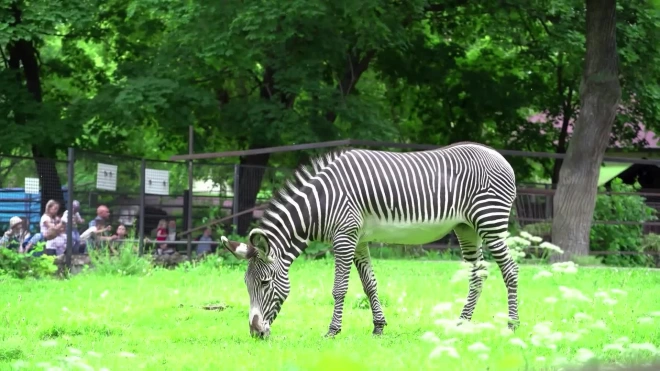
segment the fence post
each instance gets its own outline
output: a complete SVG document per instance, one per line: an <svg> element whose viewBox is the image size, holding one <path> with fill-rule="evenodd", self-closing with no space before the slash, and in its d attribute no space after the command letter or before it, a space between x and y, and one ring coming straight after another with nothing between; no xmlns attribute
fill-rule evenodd
<svg viewBox="0 0 660 371"><path fill-rule="evenodd" d="M188 191L187 197L188 201L187 206L187 230L192 229L193 225L192 209L193 199L193 162L191 158L188 162ZM194 129L192 125L189 125L189 154L192 155L194 151ZM189 261L192 260L192 233L187 233L187 256Z"/></svg>
<svg viewBox="0 0 660 371"><path fill-rule="evenodd" d="M67 169L68 185L67 190L68 194L67 207L66 234L67 238L65 256L65 264L70 271L72 265L73 243L73 206L74 196L73 192L74 184L74 172L75 152L73 148L69 146L68 151L68 158Z"/></svg>
<svg viewBox="0 0 660 371"><path fill-rule="evenodd" d="M233 233L235 233L238 226L238 218L239 218L236 214L240 213L239 206L239 189L240 189L239 185L240 181L239 177L240 169L240 164L234 164L234 180L233 193L232 212L234 215L232 222L233 224Z"/></svg>
<svg viewBox="0 0 660 371"><path fill-rule="evenodd" d="M145 195L146 181L145 177L146 169L146 160L143 158L141 161L140 184L140 191L139 222L138 220L139 226L138 236L139 242L139 248L138 250L139 256L142 256L144 252L144 243L145 203Z"/></svg>

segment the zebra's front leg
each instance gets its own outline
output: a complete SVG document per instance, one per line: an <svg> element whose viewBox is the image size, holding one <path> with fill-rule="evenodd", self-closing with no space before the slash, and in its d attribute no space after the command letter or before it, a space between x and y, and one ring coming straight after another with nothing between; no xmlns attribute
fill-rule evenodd
<svg viewBox="0 0 660 371"><path fill-rule="evenodd" d="M371 262L370 253L367 243L357 244L354 258L353 260L360 277L365 295L366 295L369 301L372 312L374 328L373 331L373 335L378 336L382 335L384 327L387 325L378 296L377 289L377 283Z"/></svg>
<svg viewBox="0 0 660 371"><path fill-rule="evenodd" d="M355 253L356 239L343 236L334 239L333 247L335 254L335 275L332 294L334 301L334 307L332 319L326 337L333 337L341 332L343 309L345 297L347 293L350 273L351 264Z"/></svg>
<svg viewBox="0 0 660 371"><path fill-rule="evenodd" d="M474 229L468 225L462 224L454 229L458 239L464 260L472 265L469 280L469 290L467 298L459 318L464 321L471 321L472 316L483 288L483 283L487 277L487 272L486 267L481 263L484 261L481 247L482 241Z"/></svg>

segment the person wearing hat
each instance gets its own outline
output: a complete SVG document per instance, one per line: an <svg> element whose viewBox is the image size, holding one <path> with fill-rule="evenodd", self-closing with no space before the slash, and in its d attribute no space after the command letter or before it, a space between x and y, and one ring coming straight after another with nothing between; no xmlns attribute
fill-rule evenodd
<svg viewBox="0 0 660 371"><path fill-rule="evenodd" d="M24 223L22 218L15 216L10 219L9 225L9 229L5 232L0 240L0 247L14 249L21 253L23 252L23 245L26 240L30 238L30 233L24 227Z"/></svg>

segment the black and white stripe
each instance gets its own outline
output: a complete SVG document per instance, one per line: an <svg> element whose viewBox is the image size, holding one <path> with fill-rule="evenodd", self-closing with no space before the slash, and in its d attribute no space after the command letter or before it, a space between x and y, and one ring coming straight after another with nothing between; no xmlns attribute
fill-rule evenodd
<svg viewBox="0 0 660 371"><path fill-rule="evenodd" d="M459 318L470 320L482 288L484 276L480 274L483 244L490 250L501 270L508 292L508 304L511 329L518 323L517 302L517 284L518 268L510 256L504 239L513 202L516 196L515 177L510 164L495 150L479 144L466 142L430 151L401 153L355 149L332 153L315 160L310 168L305 167L296 172L294 182L289 183L271 202L259 224L250 234L250 243L237 247L223 237L224 244L238 256L251 259L245 278L251 300L250 328L252 332L266 333L289 292L288 268L312 240L333 243L335 258L335 279L332 293L335 303L328 336L338 334L341 328L344 299L347 291L351 264L355 264L372 309L375 334L381 334L386 322L379 300L367 243L372 241L401 244L424 244L440 239L453 229L458 237L465 260L473 264L468 298Z"/></svg>

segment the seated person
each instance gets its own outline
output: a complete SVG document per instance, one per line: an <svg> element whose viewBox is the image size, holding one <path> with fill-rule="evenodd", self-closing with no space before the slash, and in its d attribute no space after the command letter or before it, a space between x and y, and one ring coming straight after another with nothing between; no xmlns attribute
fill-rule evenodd
<svg viewBox="0 0 660 371"><path fill-rule="evenodd" d="M201 243L197 245L196 252L199 255L209 254L212 253L217 244L213 242L213 238L211 236L212 233L211 228L206 228L201 236L197 238L197 241L202 242L208 242L206 243Z"/></svg>
<svg viewBox="0 0 660 371"><path fill-rule="evenodd" d="M22 253L24 252L23 246L25 241L29 239L30 235L29 231L25 228L25 223L22 218L15 216L10 219L9 228L3 235L0 239L0 247L3 247L16 250L17 252Z"/></svg>
<svg viewBox="0 0 660 371"><path fill-rule="evenodd" d="M105 226L105 221L98 219L95 224L95 225L89 228L80 235L80 240L85 242L89 241L94 242L93 246L98 246L97 241L111 241L117 238L114 236L102 236L103 233L111 230L111 225ZM91 244L86 244L89 246Z"/></svg>
<svg viewBox="0 0 660 371"><path fill-rule="evenodd" d="M33 235L27 240L26 240L23 246L23 249L25 253L29 253L31 251L35 250L36 246L39 242L45 241L41 233L37 233ZM37 252L32 255L36 257L37 257L43 254L43 251L39 252Z"/></svg>

